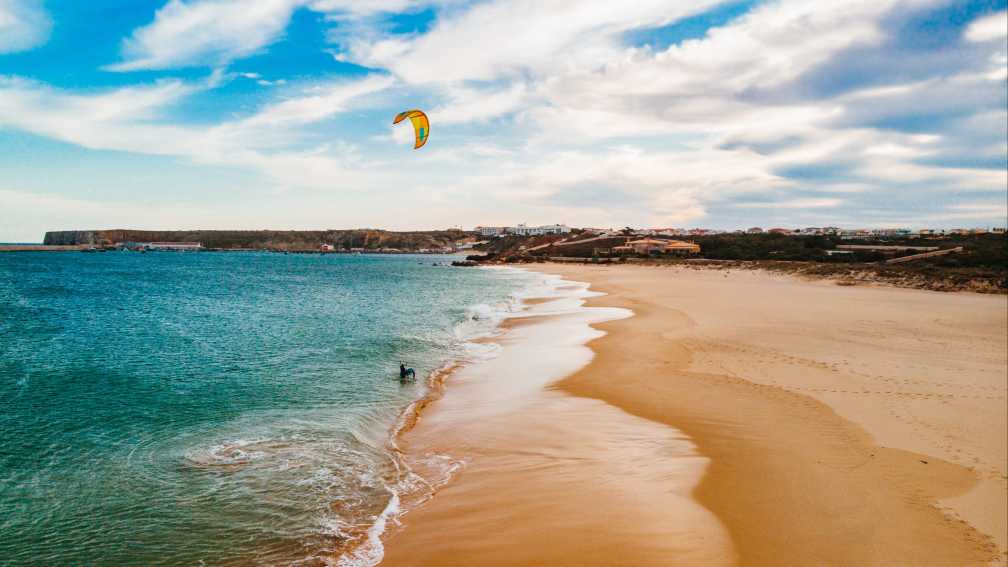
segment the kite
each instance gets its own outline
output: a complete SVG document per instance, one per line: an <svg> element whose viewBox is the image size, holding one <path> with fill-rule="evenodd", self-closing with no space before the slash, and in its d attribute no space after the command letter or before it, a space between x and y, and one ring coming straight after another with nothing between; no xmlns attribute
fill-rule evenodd
<svg viewBox="0 0 1008 567"><path fill-rule="evenodd" d="M394 119L393 124L397 124L409 117L415 131L415 144L414 149L418 149L426 143L429 133L429 121L425 113L416 109L400 112Z"/></svg>

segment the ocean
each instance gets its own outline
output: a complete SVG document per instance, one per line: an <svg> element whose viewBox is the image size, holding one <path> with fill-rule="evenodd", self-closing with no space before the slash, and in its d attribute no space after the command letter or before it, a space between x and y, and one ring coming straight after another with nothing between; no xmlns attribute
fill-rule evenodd
<svg viewBox="0 0 1008 567"><path fill-rule="evenodd" d="M460 465L450 456L433 455L422 475L410 468L396 450L394 434L413 404L428 394L428 378L456 362L479 359L486 347L472 340L490 334L532 276L519 270L451 268L448 257L317 255L261 253L24 253L0 254L0 564L125 565L373 564L381 558L380 532L402 512L403 501L417 502ZM418 381L403 386L397 377L400 359L417 371Z"/></svg>

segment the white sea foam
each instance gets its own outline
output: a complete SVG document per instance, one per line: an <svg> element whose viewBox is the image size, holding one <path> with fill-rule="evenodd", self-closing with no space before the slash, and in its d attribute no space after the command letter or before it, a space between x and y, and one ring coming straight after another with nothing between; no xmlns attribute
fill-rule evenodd
<svg viewBox="0 0 1008 567"><path fill-rule="evenodd" d="M383 535L390 523L398 524L401 516L407 512L402 503L403 495L409 494L414 507L428 500L441 486L448 483L465 464L466 460L446 455L426 455L415 463L422 465L426 476L417 475L409 465L396 444L396 440L406 427L410 427L423 400L417 400L405 409L389 437L388 442L393 464L398 471L398 482L385 486L390 495L386 506L369 527L364 541L349 552L339 556L334 564L341 567L369 567L379 564L384 556ZM467 308L462 319L453 326L452 331L459 352L458 359L449 361L432 372L430 382L438 382L458 363L477 363L491 359L499 353L500 345L482 340L498 335L500 323L525 309L522 298L530 295L522 290L495 304L477 304ZM349 527L336 518L327 518L323 523L325 529L333 535L345 537ZM491 268L525 279L530 279L527 271L510 268ZM533 285L541 285L537 277Z"/></svg>
<svg viewBox="0 0 1008 567"><path fill-rule="evenodd" d="M384 556L384 547L381 538L389 521L395 521L400 512L400 500L398 494L393 491L385 508L378 516L367 532L367 539L366 543L358 547L351 552L340 557L335 565L341 567L371 567L380 563Z"/></svg>
<svg viewBox="0 0 1008 567"><path fill-rule="evenodd" d="M447 362L431 373L430 382L440 384L440 380L459 363L471 364L486 362L498 356L502 350L500 344L485 340L500 335L500 324L507 319L535 315L573 313L583 308L585 298L601 295L588 290L587 284L566 281L557 276L533 274L517 268L492 267L510 276L523 280L523 287L503 301L493 304L477 304L467 308L462 319L453 326L452 331L458 350L458 358ZM390 496L385 507L374 519L361 543L329 564L344 567L369 567L379 564L384 556L383 535L390 524L398 524L401 517L410 510L402 501L408 494L411 506L417 506L429 499L440 487L446 485L466 464L466 459L442 454L431 454L416 458L413 464L423 467L424 477L415 473L398 447L396 440L407 427L411 426L423 400L417 400L405 409L387 441L398 481L384 486ZM322 522L322 529L330 535L343 538L349 537L355 527L336 517L325 517ZM533 298L552 300L530 306L525 300Z"/></svg>
<svg viewBox="0 0 1008 567"><path fill-rule="evenodd" d="M268 440L263 439L251 440L238 439L227 442L213 445L209 447L194 451L187 456L190 462L199 466L212 467L216 466L223 467L233 467L245 465L264 458L266 454L260 446Z"/></svg>

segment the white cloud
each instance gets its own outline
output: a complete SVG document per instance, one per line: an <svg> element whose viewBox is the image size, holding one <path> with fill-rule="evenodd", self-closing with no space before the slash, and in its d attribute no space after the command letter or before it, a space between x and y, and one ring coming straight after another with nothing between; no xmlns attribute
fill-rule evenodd
<svg viewBox="0 0 1008 567"><path fill-rule="evenodd" d="M357 0L312 0L308 6L315 11L361 17L380 13L403 12L415 9L430 2L414 0L372 0L365 2Z"/></svg>
<svg viewBox="0 0 1008 567"><path fill-rule="evenodd" d="M511 113L523 106L529 94L527 87L522 83L518 82L506 88L498 90L476 89L462 87L458 88L450 88L445 90L448 100L428 113L431 120L440 124L452 124L476 121L483 121Z"/></svg>
<svg viewBox="0 0 1008 567"><path fill-rule="evenodd" d="M166 153L165 140L178 140L184 129L160 124L155 121L166 108L200 88L175 80L162 81L148 86L123 88L99 94L83 95L57 90L36 82L17 78L0 78L0 126L7 126L94 149L117 149L156 154Z"/></svg>
<svg viewBox="0 0 1008 567"><path fill-rule="evenodd" d="M59 90L34 82L16 78L0 78L0 127L10 127L93 149L114 150L155 155L184 157L199 163L235 166L261 171L280 183L310 187L330 187L337 182L349 187L361 178L359 158L345 147L335 154L314 150L290 151L289 146L299 139L300 127L320 121L346 110L346 104L353 99L387 88L393 79L386 76L371 76L355 81L343 81L312 87L310 92L269 105L248 117L208 126L175 125L163 113L174 104L195 92L212 85L212 81L194 85L175 80L159 82L149 86L122 88L99 94L81 95Z"/></svg>
<svg viewBox="0 0 1008 567"><path fill-rule="evenodd" d="M186 67L212 67L225 65L234 60L256 54L282 37L294 11L303 8L326 14L330 20L349 25L354 21L386 13L415 9L432 2L411 0L379 0L371 3L348 0L170 0L166 5L157 10L151 23L135 30L123 43L123 61L106 67L113 71L156 70ZM358 31L364 28L354 27Z"/></svg>
<svg viewBox="0 0 1008 567"><path fill-rule="evenodd" d="M0 54L29 50L46 42L49 36L52 26L51 19L39 2L31 0L0 0Z"/></svg>
<svg viewBox="0 0 1008 567"><path fill-rule="evenodd" d="M832 208L840 206L845 201L835 198L801 198L783 201L763 202L745 202L734 205L740 208L767 209L803 209Z"/></svg>
<svg viewBox="0 0 1008 567"><path fill-rule="evenodd" d="M108 70L125 71L201 66L210 67L224 65L235 59L251 55L277 40L283 33L295 8L302 4L305 0L258 0L251 2L240 0L172 0L156 12L153 22L136 30L124 41L123 50L124 62L108 66Z"/></svg>
<svg viewBox="0 0 1008 567"><path fill-rule="evenodd" d="M572 68L594 67L618 54L621 32L638 27L661 25L717 4L718 0L701 0L690 3L670 3L665 0L642 0L626 3L583 1L551 2L508 2L499 0L481 4L439 21L428 33L412 36L391 36L375 41L370 38L348 41L341 58L368 66L386 68L409 83L423 84L495 79L504 76L519 76L528 70L541 74Z"/></svg>
<svg viewBox="0 0 1008 567"><path fill-rule="evenodd" d="M983 42L1001 39L1008 37L1008 11L1002 11L977 19L969 25L965 33L965 37L968 41L975 42Z"/></svg>
<svg viewBox="0 0 1008 567"><path fill-rule="evenodd" d="M926 215L920 220L946 222L965 221L985 223L998 227L1004 227L1008 216L1008 204L1001 202L972 202L952 204L939 213Z"/></svg>
<svg viewBox="0 0 1008 567"><path fill-rule="evenodd" d="M881 1L822 4L779 2L762 7L728 25L710 30L705 37L676 44L661 52L628 49L601 65L588 65L554 74L542 82L539 92L549 103L529 112L547 132L563 133L562 124L578 130L577 134L586 140L640 134L700 133L706 135L772 132L776 135L797 130L806 130L835 116L843 106L826 102L754 100L751 93L785 84L839 52L856 45L873 45L884 37L876 20L887 12L894 2ZM557 59L566 60L565 54L558 54Z"/></svg>
<svg viewBox="0 0 1008 567"><path fill-rule="evenodd" d="M579 212L591 215L594 223L613 224L664 225L698 220L704 216L709 204L746 194L789 189L792 183L767 171L759 156L745 150L698 149L684 152L675 150L647 151L632 146L601 147L599 152L587 150L552 152L533 158L535 166L516 167L512 173L502 175L502 197L527 205L531 204L569 217L580 217ZM529 150L534 157L540 152Z"/></svg>
<svg viewBox="0 0 1008 567"><path fill-rule="evenodd" d="M394 78L383 75L373 75L357 81L338 82L313 88L299 96L268 105L254 115L238 123L242 128L255 127L283 127L304 124L318 121L347 110L346 104L351 100L362 95L373 93L389 88L394 82Z"/></svg>

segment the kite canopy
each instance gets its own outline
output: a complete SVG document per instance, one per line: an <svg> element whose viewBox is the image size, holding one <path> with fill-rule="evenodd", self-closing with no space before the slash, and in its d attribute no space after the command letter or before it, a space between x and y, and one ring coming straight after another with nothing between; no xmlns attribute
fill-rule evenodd
<svg viewBox="0 0 1008 567"><path fill-rule="evenodd" d="M407 118L409 118L415 130L415 144L414 149L418 149L426 143L429 133L429 121L424 112L416 109L399 113L394 119L393 124L397 124Z"/></svg>

